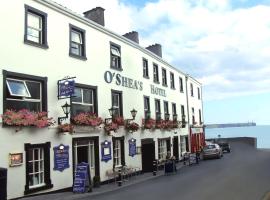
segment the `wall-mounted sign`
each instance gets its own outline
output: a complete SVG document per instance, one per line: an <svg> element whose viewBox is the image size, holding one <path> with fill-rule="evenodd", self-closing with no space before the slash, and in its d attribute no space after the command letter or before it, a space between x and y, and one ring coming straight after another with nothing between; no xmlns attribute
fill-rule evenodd
<svg viewBox="0 0 270 200"><path fill-rule="evenodd" d="M104 74L104 79L106 83L110 83L114 82L116 85L121 86L138 90L143 90L143 82L131 79L132 78L125 77L118 73L113 73L109 71L106 71Z"/></svg>
<svg viewBox="0 0 270 200"><path fill-rule="evenodd" d="M53 148L54 152L54 170L62 171L70 167L69 162L69 147L68 145L66 146L62 144L60 144L60 145Z"/></svg>
<svg viewBox="0 0 270 200"><path fill-rule="evenodd" d="M9 166L11 167L18 166L22 165L23 161L23 153L10 153L9 156Z"/></svg>
<svg viewBox="0 0 270 200"><path fill-rule="evenodd" d="M161 96L166 97L166 91L165 90L154 86L155 85L150 85L151 89L151 93L157 95Z"/></svg>
<svg viewBox="0 0 270 200"><path fill-rule="evenodd" d="M129 147L129 156L133 157L134 156L136 155L136 139L132 138L129 140L128 139Z"/></svg>
<svg viewBox="0 0 270 200"><path fill-rule="evenodd" d="M105 141L101 143L101 153L102 159L100 160L107 162L112 159L111 152L111 142L110 142L106 140Z"/></svg>
<svg viewBox="0 0 270 200"><path fill-rule="evenodd" d="M75 174L73 186L73 192L76 193L81 193L85 192L90 191L92 190L91 185L91 176L88 163L86 163L82 162L77 165L75 170ZM88 190L86 189L87 187L88 189Z"/></svg>
<svg viewBox="0 0 270 200"><path fill-rule="evenodd" d="M68 77L61 80L58 80L58 98L61 99L65 98L69 98L74 95L75 82L74 78L76 77Z"/></svg>

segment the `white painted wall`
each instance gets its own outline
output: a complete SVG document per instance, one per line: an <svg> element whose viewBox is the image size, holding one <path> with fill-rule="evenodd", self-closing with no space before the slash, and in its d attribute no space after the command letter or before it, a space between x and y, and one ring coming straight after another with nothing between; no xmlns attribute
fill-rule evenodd
<svg viewBox="0 0 270 200"><path fill-rule="evenodd" d="M99 115L103 118L109 117L108 107L111 108L111 89L123 91L123 110L124 118L131 118L130 112L134 107L138 112L135 120L139 125L144 117L144 112L143 95L150 96L150 101L152 118L155 118L155 109L154 98L160 99L162 116L164 115L163 100L169 101L169 112L172 113L172 109L171 102L176 103L178 118L181 121L180 105L185 105L185 112L187 113L185 74L173 68L167 63L153 54L144 50L139 46L118 35L114 35L105 29L97 30L94 25L63 10L60 10L56 7L53 8L46 3L40 3L34 0L22 0L15 3L12 1L5 1L0 8L0 18L1 30L0 43L2 47L0 51L0 71L4 70L38 76L44 76L48 77L48 107L49 117L56 119L63 115L61 107L66 100L57 100L57 80L61 79L66 76L76 76L76 83L98 86L98 107ZM8 198L16 198L24 195L25 177L25 162L24 143L43 143L49 141L51 142L51 179L54 186L51 190L56 190L72 186L72 137L84 137L99 136L100 143L106 139L112 141L111 136L106 136L102 130L97 130L90 133L76 133L73 135L57 135L56 126L48 129L24 128L20 131L15 133L14 128L0 127L0 166L8 168ZM48 14L48 49L42 49L30 45L24 44L24 24L25 14L24 4L27 4ZM126 149L125 158L127 165L135 166L141 168L141 155L136 155L133 157L128 156L128 140L134 137L137 141L137 146L141 146L141 139L148 138L153 138L156 142L156 159L158 156L158 149L157 138L163 138L184 135L189 135L188 127L169 132L157 130L153 132L148 130L144 131L140 130L134 134L126 133L122 127L116 135L125 136L125 141ZM87 61L83 61L69 56L69 23L86 30L86 51ZM70 168L61 172L53 170L53 147L62 143L70 146ZM141 91L120 86L113 83L107 84L104 80L104 72L108 70L134 80L143 81L143 90ZM122 60L123 71L119 72L110 68L110 41L115 43L121 46ZM160 84L153 84L153 62L159 65L159 78L161 83L161 67L167 68L167 75L168 87L164 87ZM8 167L8 155L13 152L24 152L24 162L22 166L12 167ZM194 91L195 97L190 98L190 108L195 106L196 119L198 119L198 109L202 109L202 102L196 98L196 88L202 86L192 79L188 79L188 87L190 81L194 82ZM113 160L106 162L100 162L101 178L102 182L107 179L105 172L113 167ZM167 97L163 97L151 94L150 84L166 90ZM142 61L143 57L148 59L150 80L143 78ZM170 89L170 72L173 72L175 77L175 90ZM179 88L179 75L183 80L184 93L180 93ZM0 91L0 113L3 113L3 95ZM3 88L3 76L0 72L0 88Z"/></svg>

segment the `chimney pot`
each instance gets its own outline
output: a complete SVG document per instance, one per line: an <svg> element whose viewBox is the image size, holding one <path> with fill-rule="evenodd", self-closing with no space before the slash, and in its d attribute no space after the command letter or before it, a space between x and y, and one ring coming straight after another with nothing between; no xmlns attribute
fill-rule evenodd
<svg viewBox="0 0 270 200"><path fill-rule="evenodd" d="M138 45L139 43L139 37L138 32L134 31L130 32L129 32L123 35L125 37L137 43Z"/></svg>
<svg viewBox="0 0 270 200"><path fill-rule="evenodd" d="M157 55L162 58L162 46L161 45L156 43L156 44L148 46L147 48L146 46L146 49Z"/></svg>

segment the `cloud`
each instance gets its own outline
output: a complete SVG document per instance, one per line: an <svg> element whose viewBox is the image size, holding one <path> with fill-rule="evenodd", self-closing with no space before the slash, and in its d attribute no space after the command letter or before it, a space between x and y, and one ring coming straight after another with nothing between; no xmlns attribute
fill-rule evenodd
<svg viewBox="0 0 270 200"><path fill-rule="evenodd" d="M154 43L158 43L162 44L163 50L163 58L179 69L199 79L204 85L204 99L207 100L226 98L270 92L269 86L270 78L270 11L269 1L264 4L255 4L245 0L239 2L237 7L234 0L191 0L187 1L181 0L159 0L155 2L147 2L141 7L124 3L119 0L93 0L89 1L83 0L70 1L62 0L54 0L60 2L73 10L81 12L95 7L100 6L105 8L105 26L110 29L120 34L135 30L139 32L140 36L140 43L143 47Z"/></svg>

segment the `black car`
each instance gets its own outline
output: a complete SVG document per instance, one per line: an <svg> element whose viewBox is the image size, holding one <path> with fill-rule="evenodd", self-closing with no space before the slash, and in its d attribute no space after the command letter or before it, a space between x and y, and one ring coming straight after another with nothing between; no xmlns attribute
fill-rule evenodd
<svg viewBox="0 0 270 200"><path fill-rule="evenodd" d="M218 143L217 143L221 148L223 152L225 151L229 153L231 152L231 148L228 142L224 141L218 141Z"/></svg>

